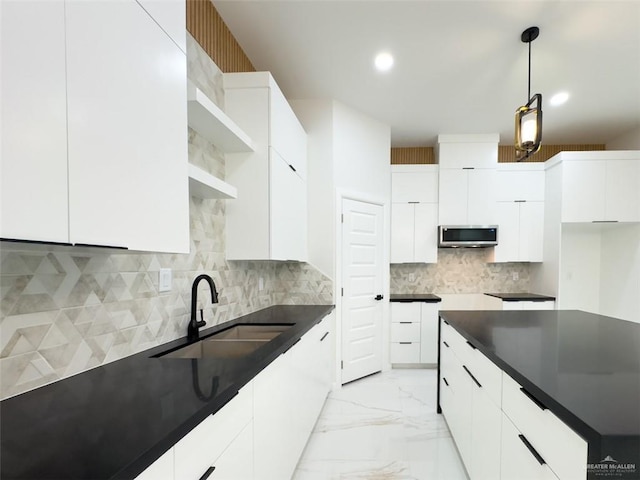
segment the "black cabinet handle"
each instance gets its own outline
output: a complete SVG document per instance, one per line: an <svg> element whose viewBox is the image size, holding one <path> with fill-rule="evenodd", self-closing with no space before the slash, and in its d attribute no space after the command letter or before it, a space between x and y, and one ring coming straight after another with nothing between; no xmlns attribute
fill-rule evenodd
<svg viewBox="0 0 640 480"><path fill-rule="evenodd" d="M543 411L547 409L547 407L534 396L524 388L520 388L520 391L526 396L537 406Z"/></svg>
<svg viewBox="0 0 640 480"><path fill-rule="evenodd" d="M446 378L444 377L442 377L442 379L446 385L447 386L449 386L449 384Z"/></svg>
<svg viewBox="0 0 640 480"><path fill-rule="evenodd" d="M325 333L320 340L322 342L329 334L329 332L325 332Z"/></svg>
<svg viewBox="0 0 640 480"><path fill-rule="evenodd" d="M373 298L378 301L383 299L384 298L383 295L379 294L377 296L376 294L376 297Z"/></svg>
<svg viewBox="0 0 640 480"><path fill-rule="evenodd" d="M399 342L399 344L404 345L410 345L413 343L411 342Z"/></svg>
<svg viewBox="0 0 640 480"><path fill-rule="evenodd" d="M467 341L466 342L472 349L476 350L478 348L474 346L471 342Z"/></svg>
<svg viewBox="0 0 640 480"><path fill-rule="evenodd" d="M476 168L474 167L462 167L463 170L473 170Z"/></svg>
<svg viewBox="0 0 640 480"><path fill-rule="evenodd" d="M288 166L295 172L297 172L297 170L291 165Z"/></svg>
<svg viewBox="0 0 640 480"><path fill-rule="evenodd" d="M450 324L445 320L443 318L443 322L448 325Z"/></svg>
<svg viewBox="0 0 640 480"><path fill-rule="evenodd" d="M482 386L471 372L469 371L467 367L463 365L463 368L469 375L476 384L477 386L481 388Z"/></svg>
<svg viewBox="0 0 640 480"><path fill-rule="evenodd" d="M536 459L538 461L540 465L544 465L546 463L542 456L539 454L526 438L524 435L520 434L518 436L519 438L524 444L530 452Z"/></svg>
<svg viewBox="0 0 640 480"><path fill-rule="evenodd" d="M207 470L200 478L199 480L204 480L208 479L215 469L215 468L216 467L212 466L207 469Z"/></svg>
<svg viewBox="0 0 640 480"><path fill-rule="evenodd" d="M411 324L414 322L410 322L402 321L398 323L402 324Z"/></svg>
<svg viewBox="0 0 640 480"><path fill-rule="evenodd" d="M443 344L448 348L450 348L447 342L445 341L443 341Z"/></svg>

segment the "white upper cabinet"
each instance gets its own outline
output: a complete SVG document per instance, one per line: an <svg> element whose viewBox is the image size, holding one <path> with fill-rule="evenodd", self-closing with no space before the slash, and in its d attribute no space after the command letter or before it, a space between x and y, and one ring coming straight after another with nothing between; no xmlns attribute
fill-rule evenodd
<svg viewBox="0 0 640 480"><path fill-rule="evenodd" d="M1 56L2 61L1 94L1 153L0 200L1 210L0 237L4 238L69 243L67 167L64 1L54 1L3 1L1 5Z"/></svg>
<svg viewBox="0 0 640 480"><path fill-rule="evenodd" d="M496 223L495 203L496 199L496 176L498 145L499 135L439 135L438 140L439 178L439 225L491 225Z"/></svg>
<svg viewBox="0 0 640 480"><path fill-rule="evenodd" d="M438 165L391 165L392 195L392 203L438 203Z"/></svg>
<svg viewBox="0 0 640 480"><path fill-rule="evenodd" d="M562 174L562 222L640 222L640 152L628 151L604 151L602 152L562 152L548 162L550 168L561 162Z"/></svg>
<svg viewBox="0 0 640 480"><path fill-rule="evenodd" d="M186 42L186 5L185 0L137 0L137 1L186 55L187 51Z"/></svg>
<svg viewBox="0 0 640 480"><path fill-rule="evenodd" d="M438 187L438 165L392 165L391 244L391 263L437 263Z"/></svg>
<svg viewBox="0 0 640 480"><path fill-rule="evenodd" d="M186 107L186 56L135 0L112 2L54 2L3 2L2 33L3 80L2 91L3 138L2 155L2 238L120 247L144 251L187 252L189 248Z"/></svg>
<svg viewBox="0 0 640 480"><path fill-rule="evenodd" d="M498 234L498 244L494 250L494 262L541 262L543 253L545 176L543 163L515 163L513 164L500 164L497 173L497 191L498 201L496 205L497 222L499 227Z"/></svg>
<svg viewBox="0 0 640 480"><path fill-rule="evenodd" d="M238 189L238 199L227 203L226 218L227 245L226 250L228 259L243 260L284 260L307 261L307 237L306 134L269 72L224 74L226 114L252 139L254 152L226 154L226 180Z"/></svg>
<svg viewBox="0 0 640 480"><path fill-rule="evenodd" d="M70 238L72 243L127 247L132 250L171 252L189 252L189 240L186 87L186 56L146 12L133 0L114 2L67 2L66 9L69 192Z"/></svg>

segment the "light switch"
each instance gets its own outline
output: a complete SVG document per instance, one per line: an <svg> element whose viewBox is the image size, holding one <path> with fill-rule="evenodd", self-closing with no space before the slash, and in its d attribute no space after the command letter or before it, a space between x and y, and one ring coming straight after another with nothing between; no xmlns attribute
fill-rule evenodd
<svg viewBox="0 0 640 480"><path fill-rule="evenodd" d="M162 268L159 272L159 292L164 292L171 291L172 287L172 270L169 268Z"/></svg>

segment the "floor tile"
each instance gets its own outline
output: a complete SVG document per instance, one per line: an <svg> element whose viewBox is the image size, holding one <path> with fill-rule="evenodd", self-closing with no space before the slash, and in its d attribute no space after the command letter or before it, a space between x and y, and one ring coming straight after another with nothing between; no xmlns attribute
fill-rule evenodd
<svg viewBox="0 0 640 480"><path fill-rule="evenodd" d="M343 480L354 479L393 480L468 480L444 418L436 413L436 393L437 373L436 369L395 369L374 375L346 385L330 394L294 474L293 480Z"/></svg>

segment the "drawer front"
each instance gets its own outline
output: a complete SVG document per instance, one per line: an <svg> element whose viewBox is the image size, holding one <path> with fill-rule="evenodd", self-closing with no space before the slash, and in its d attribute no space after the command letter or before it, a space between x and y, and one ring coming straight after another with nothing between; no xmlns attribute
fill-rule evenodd
<svg viewBox="0 0 640 480"><path fill-rule="evenodd" d="M391 322L419 322L421 314L421 302L390 302L390 308Z"/></svg>
<svg viewBox="0 0 640 480"><path fill-rule="evenodd" d="M461 363L465 364L469 362L472 349L467 343L466 339L456 331L449 325L443 323L443 338L449 345L453 352L460 361Z"/></svg>
<svg viewBox="0 0 640 480"><path fill-rule="evenodd" d="M485 392L492 401L499 407L501 407L502 401L502 371L497 366L478 350L475 348L469 356L469 360L467 366L474 376L482 386Z"/></svg>
<svg viewBox="0 0 640 480"><path fill-rule="evenodd" d="M501 478L504 480L558 480L558 478L551 470L547 464L540 464L530 449L520 437L521 433L513 424L506 415L502 414L501 461ZM524 440L528 440L525 436Z"/></svg>
<svg viewBox="0 0 640 480"><path fill-rule="evenodd" d="M405 342L420 343L420 323L412 323L407 322L403 323L391 323L391 342Z"/></svg>
<svg viewBox="0 0 640 480"><path fill-rule="evenodd" d="M420 343L390 343L390 359L391 363L420 363Z"/></svg>
<svg viewBox="0 0 640 480"><path fill-rule="evenodd" d="M502 409L517 429L525 436L532 446L542 457L560 480L586 479L586 470L587 460L587 443L578 435L546 408L540 406L521 390L521 386L503 371L503 390Z"/></svg>
<svg viewBox="0 0 640 480"><path fill-rule="evenodd" d="M175 455L175 479L198 480L223 452L232 441L240 434L243 429L252 419L253 399L253 384L249 383L239 391L237 395L215 414L208 417L178 442L174 447Z"/></svg>

